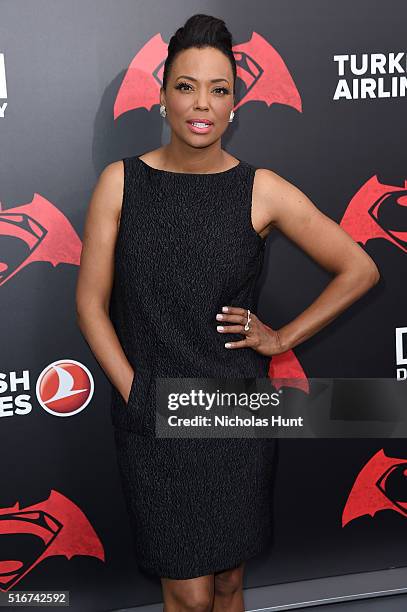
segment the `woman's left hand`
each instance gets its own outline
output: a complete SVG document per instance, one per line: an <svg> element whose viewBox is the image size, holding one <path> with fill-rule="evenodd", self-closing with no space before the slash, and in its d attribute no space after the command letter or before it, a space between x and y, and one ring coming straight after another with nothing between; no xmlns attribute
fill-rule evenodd
<svg viewBox="0 0 407 612"><path fill-rule="evenodd" d="M238 348L245 348L249 347L264 355L270 356L284 352L289 349L283 346L279 332L262 323L256 315L250 312L248 323L248 309L232 306L222 307L222 313L218 313L216 316L217 321L224 323L233 323L230 325L218 325L217 329L219 333L235 333L245 335L245 339L226 343L224 347L233 349ZM244 330L247 323L249 329Z"/></svg>

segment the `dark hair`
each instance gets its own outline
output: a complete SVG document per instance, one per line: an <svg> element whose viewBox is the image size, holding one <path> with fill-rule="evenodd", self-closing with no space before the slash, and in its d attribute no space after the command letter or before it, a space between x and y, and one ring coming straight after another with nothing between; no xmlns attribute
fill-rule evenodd
<svg viewBox="0 0 407 612"><path fill-rule="evenodd" d="M171 38L168 45L168 54L164 64L163 79L163 88L166 89L167 81L170 68L176 56L179 52L189 48L195 47L199 48L206 47L213 47L219 50L227 56L230 61L232 67L234 83L234 90L236 79L236 64L232 48L232 37L223 20L209 15L201 14L195 14L188 19L183 26L178 29Z"/></svg>

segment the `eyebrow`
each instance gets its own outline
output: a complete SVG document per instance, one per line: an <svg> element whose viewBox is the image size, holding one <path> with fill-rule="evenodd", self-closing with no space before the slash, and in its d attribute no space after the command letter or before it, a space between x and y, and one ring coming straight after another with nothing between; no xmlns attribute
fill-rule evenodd
<svg viewBox="0 0 407 612"><path fill-rule="evenodd" d="M226 81L224 82L229 83L227 79L223 78L216 78L218 79L213 79L209 81L212 83L221 82ZM185 75L181 75L177 77L177 79L182 78L186 78L193 81L197 81L197 79L191 76Z"/></svg>

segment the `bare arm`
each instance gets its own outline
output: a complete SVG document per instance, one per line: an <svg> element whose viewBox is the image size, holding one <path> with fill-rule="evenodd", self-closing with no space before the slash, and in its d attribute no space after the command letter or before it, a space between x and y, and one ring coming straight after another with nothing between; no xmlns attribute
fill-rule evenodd
<svg viewBox="0 0 407 612"><path fill-rule="evenodd" d="M122 348L109 316L109 305L114 273L114 252L121 209L124 175L122 160L109 164L100 175L90 201L86 218L80 265L76 289L76 308L78 325L96 358L104 371L123 397L127 401L134 374L133 370Z"/></svg>
<svg viewBox="0 0 407 612"><path fill-rule="evenodd" d="M304 310L301 314L277 331L279 349L273 352L283 352L293 348L322 329L378 282L380 275L377 266L366 252L336 223L317 209L310 199L295 186L270 170L260 168L255 175L258 180L256 189L260 202L260 208L263 224L278 229L294 242L316 262L326 270L335 276L312 304Z"/></svg>

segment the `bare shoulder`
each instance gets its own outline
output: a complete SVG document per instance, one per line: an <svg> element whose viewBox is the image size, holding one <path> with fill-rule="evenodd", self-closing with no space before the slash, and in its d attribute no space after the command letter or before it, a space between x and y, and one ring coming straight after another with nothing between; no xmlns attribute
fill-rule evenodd
<svg viewBox="0 0 407 612"><path fill-rule="evenodd" d="M286 179L271 169L263 168L257 168L255 175L255 186L259 196L265 198L277 195L281 195L285 192L289 191L293 191L298 188Z"/></svg>
<svg viewBox="0 0 407 612"><path fill-rule="evenodd" d="M252 199L253 203L252 208L252 221L254 227L261 237L266 238L274 228L278 228L279 218L279 206L284 195L289 189L291 184L271 169L263 168L257 168L255 172Z"/></svg>
<svg viewBox="0 0 407 612"><path fill-rule="evenodd" d="M107 165L100 174L94 189L90 203L90 214L99 216L108 223L113 222L118 225L120 218L121 209L123 197L124 181L124 167L123 160L118 160Z"/></svg>
<svg viewBox="0 0 407 612"><path fill-rule="evenodd" d="M317 208L309 198L296 185L274 171L266 168L258 168L255 174L255 178L253 188L253 197L255 200L259 218L261 217L264 225L268 224L270 226L286 230L288 222L303 221L312 213L317 213Z"/></svg>
<svg viewBox="0 0 407 612"><path fill-rule="evenodd" d="M256 173L256 180L260 183L264 183L276 181L285 181L285 179L281 176L271 169L267 168L257 168Z"/></svg>
<svg viewBox="0 0 407 612"><path fill-rule="evenodd" d="M121 182L123 178L124 170L123 160L117 160L109 164L102 170L101 175L108 176L112 180L121 180Z"/></svg>
<svg viewBox="0 0 407 612"><path fill-rule="evenodd" d="M102 184L104 189L107 189L111 195L122 196L124 184L124 167L123 160L119 160L109 164L104 168L100 174L98 182Z"/></svg>

